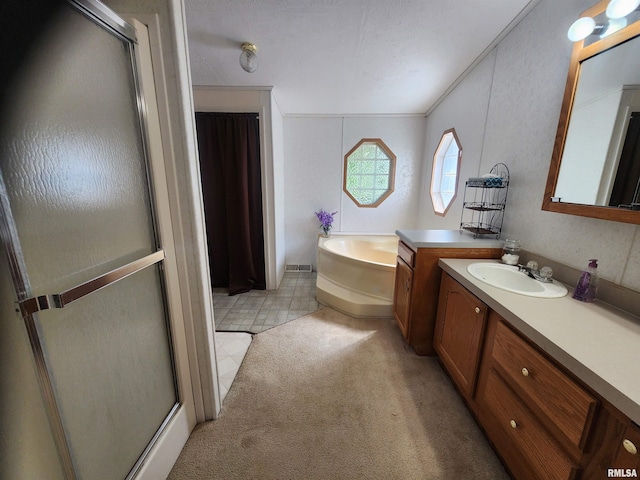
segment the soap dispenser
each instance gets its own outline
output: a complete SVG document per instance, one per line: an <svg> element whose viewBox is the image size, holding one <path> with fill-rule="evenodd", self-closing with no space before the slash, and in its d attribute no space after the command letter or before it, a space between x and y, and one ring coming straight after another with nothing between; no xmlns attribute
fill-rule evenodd
<svg viewBox="0 0 640 480"><path fill-rule="evenodd" d="M597 288L597 282L598 278L597 269L597 259L590 259L587 269L583 271L578 281L573 294L573 298L584 302L593 302L595 299Z"/></svg>

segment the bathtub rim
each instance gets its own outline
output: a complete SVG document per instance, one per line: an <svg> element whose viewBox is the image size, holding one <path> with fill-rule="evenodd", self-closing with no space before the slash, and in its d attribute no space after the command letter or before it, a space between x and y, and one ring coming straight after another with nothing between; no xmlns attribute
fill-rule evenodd
<svg viewBox="0 0 640 480"><path fill-rule="evenodd" d="M395 234L378 234L352 233L344 234L343 232L338 234L333 234L329 237L325 237L321 235L318 236L319 239L317 248L326 252L331 255L335 255L352 263L364 263L391 270L395 270L396 266L396 262L388 263L383 263L374 261L355 258L329 249L324 247L324 244L329 241L342 237L349 237L353 238L358 237L389 237L389 239L394 238L399 242L400 240L399 236ZM318 250L318 256L320 254ZM396 252L394 259L397 254Z"/></svg>

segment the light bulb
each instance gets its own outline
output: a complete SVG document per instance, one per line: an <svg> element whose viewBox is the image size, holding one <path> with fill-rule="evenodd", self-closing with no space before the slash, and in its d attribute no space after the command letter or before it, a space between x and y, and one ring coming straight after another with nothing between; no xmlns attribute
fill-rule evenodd
<svg viewBox="0 0 640 480"><path fill-rule="evenodd" d="M567 34L569 40L576 42L584 39L590 35L595 30L596 24L595 20L590 17L582 17L575 21L570 27Z"/></svg>
<svg viewBox="0 0 640 480"><path fill-rule="evenodd" d="M626 16L635 10L640 6L640 0L612 0L607 7L606 12L607 17L611 19L617 19L622 18Z"/></svg>
<svg viewBox="0 0 640 480"><path fill-rule="evenodd" d="M257 49L255 45L250 43L243 43L241 49L242 47L242 52L239 61L241 66L246 72L252 73L256 71L258 65L258 61L256 53Z"/></svg>
<svg viewBox="0 0 640 480"><path fill-rule="evenodd" d="M620 18L618 19L610 19L607 27L600 36L601 39L616 32L627 26L627 18Z"/></svg>

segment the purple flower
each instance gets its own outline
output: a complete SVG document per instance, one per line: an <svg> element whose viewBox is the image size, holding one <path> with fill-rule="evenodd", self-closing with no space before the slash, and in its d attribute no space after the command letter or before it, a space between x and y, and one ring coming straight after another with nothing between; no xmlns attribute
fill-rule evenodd
<svg viewBox="0 0 640 480"><path fill-rule="evenodd" d="M320 211L314 212L321 224L321 226L325 231L331 228L334 219L334 215L338 213L337 211L329 213L321 209Z"/></svg>

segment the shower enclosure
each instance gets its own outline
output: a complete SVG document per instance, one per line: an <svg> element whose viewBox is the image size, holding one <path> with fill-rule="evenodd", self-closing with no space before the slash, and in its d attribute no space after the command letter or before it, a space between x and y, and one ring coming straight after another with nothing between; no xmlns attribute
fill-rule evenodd
<svg viewBox="0 0 640 480"><path fill-rule="evenodd" d="M0 392L3 408L0 419L0 444L11 446L0 453L0 475L4 478L36 478L40 455L48 478L122 479L136 477L154 445L183 406L176 371L165 274L165 250L159 238L145 129L145 119L134 48L136 31L101 4L92 0L79 0L64 4L37 48L13 79L10 104L3 106L0 140L0 232L2 236L1 282L2 336L13 339L10 353L2 342L4 370ZM22 436L39 451L21 451Z"/></svg>

